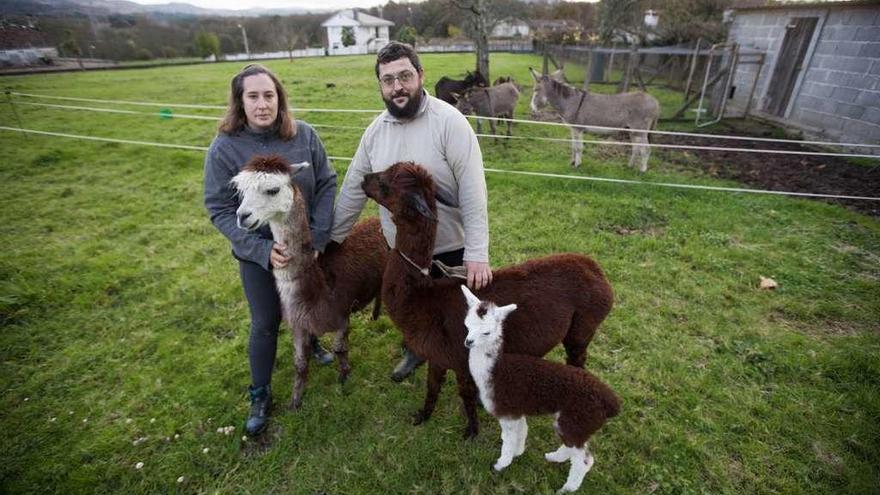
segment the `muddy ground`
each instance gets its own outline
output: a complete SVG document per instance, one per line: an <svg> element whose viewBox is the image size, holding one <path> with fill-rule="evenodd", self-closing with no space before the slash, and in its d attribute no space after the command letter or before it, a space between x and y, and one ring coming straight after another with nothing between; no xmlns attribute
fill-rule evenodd
<svg viewBox="0 0 880 495"><path fill-rule="evenodd" d="M690 165L702 168L707 175L735 180L756 189L852 196L880 197L880 155L875 159L861 159L859 164L840 157L722 151L687 150L687 153L698 158L685 161ZM865 151L844 151L839 148L823 148L792 143L772 143L756 141L723 141L685 136L654 135L649 139L654 143L816 152L869 154ZM714 127L706 133L781 138L779 131L771 127L753 123L743 124L734 121L719 128ZM837 203L858 212L880 218L880 201L839 199L816 199L815 200Z"/></svg>

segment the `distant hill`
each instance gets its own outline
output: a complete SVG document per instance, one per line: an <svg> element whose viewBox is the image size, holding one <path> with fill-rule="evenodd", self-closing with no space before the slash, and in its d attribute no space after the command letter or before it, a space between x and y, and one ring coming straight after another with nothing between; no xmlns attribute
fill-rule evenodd
<svg viewBox="0 0 880 495"><path fill-rule="evenodd" d="M245 17L253 17L269 15L291 15L322 12L328 12L333 9L278 8L254 8L242 10L220 9L210 9L198 7L187 3L176 2L154 5L143 5L124 0L2 0L2 14L37 15L68 15L72 14L95 15L122 14L154 14L200 16Z"/></svg>

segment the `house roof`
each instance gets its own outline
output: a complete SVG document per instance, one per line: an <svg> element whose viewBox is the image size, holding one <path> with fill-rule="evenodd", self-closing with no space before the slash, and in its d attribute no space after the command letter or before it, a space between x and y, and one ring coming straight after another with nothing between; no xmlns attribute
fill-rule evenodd
<svg viewBox="0 0 880 495"><path fill-rule="evenodd" d="M349 26L353 27L357 26L370 27L394 26L393 22L367 14L360 12L355 9L347 9L336 13L320 25L323 27L345 27Z"/></svg>
<svg viewBox="0 0 880 495"><path fill-rule="evenodd" d="M853 7L874 6L878 5L876 0L817 0L813 1L781 0L737 0L731 7L731 9L738 10L768 10L791 9L804 9L829 8L833 9Z"/></svg>
<svg viewBox="0 0 880 495"><path fill-rule="evenodd" d="M529 23L535 30L558 31L580 29L581 25L576 21L568 19L534 19Z"/></svg>

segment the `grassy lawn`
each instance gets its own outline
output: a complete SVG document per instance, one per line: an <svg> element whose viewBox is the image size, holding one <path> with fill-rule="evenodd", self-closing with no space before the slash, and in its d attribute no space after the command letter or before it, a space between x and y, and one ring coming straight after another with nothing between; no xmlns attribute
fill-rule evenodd
<svg viewBox="0 0 880 495"><path fill-rule="evenodd" d="M563 484L568 467L546 463L541 453L557 448L551 417L533 418L526 453L499 475L488 469L500 452L500 427L482 411L482 432L474 442L461 440L464 423L451 374L433 418L424 426L412 427L409 416L422 404L426 369L400 385L388 378L399 355L400 335L386 316L371 322L365 312L353 318L351 380L340 388L334 368L313 366L302 411L286 413L293 372L289 333L281 336L274 386L278 406L265 442L241 441L246 411L248 311L227 242L210 224L202 206L202 152L0 132L0 178L3 182L0 273L0 425L5 433L0 461L0 493L128 493L463 494L551 493ZM587 365L623 398L623 412L593 438L596 463L580 493L746 494L878 493L880 467L880 223L830 204L796 199L488 173L492 259L496 267L559 251L585 252L601 263L616 292L616 305L591 345ZM117 100L224 105L229 77L243 64L220 64L14 77L0 80L10 91ZM730 186L681 165L674 151L655 151L645 176L626 167L629 149L586 145L582 170L571 172L567 144L522 140L504 144L482 140L487 168ZM216 130L214 122L45 108L0 103L0 124L47 131L207 147ZM295 107L380 109L371 56L267 61L284 80ZM527 87L516 117L526 118L531 83L527 67L540 67L539 57L499 54L492 58L493 77L509 74ZM442 75L460 75L473 64L471 55L425 55L428 87ZM353 156L361 130L319 126L330 156ZM373 114L311 113L297 115L314 124L365 127ZM514 135L568 137L567 129L517 123ZM666 116L677 109L681 95L657 91ZM760 276L776 279L777 291L758 290ZM180 109L176 113L220 116L221 110ZM341 180L348 162L334 161ZM156 107L114 107L156 113ZM561 347L549 358L562 361ZM231 436L217 431L235 425Z"/></svg>

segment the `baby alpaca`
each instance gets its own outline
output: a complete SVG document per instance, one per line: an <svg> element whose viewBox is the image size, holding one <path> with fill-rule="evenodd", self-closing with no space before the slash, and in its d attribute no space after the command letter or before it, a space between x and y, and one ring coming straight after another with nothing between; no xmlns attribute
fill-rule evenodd
<svg viewBox="0 0 880 495"><path fill-rule="evenodd" d="M502 322L517 307L515 303L498 308L493 302L482 302L462 284L468 307L465 323L468 333L464 344L469 350L469 368L478 388L481 400L487 411L498 419L502 430L502 454L492 468L499 472L509 465L515 457L523 453L528 430L525 415L552 414L556 416L555 428L564 443L555 452L544 454L547 460L553 462L571 462L568 478L559 493L573 492L579 488L585 476L595 462L586 442L606 421L619 413L619 399L611 389L594 376L582 369L548 361L532 356L502 353L503 334Z"/></svg>

